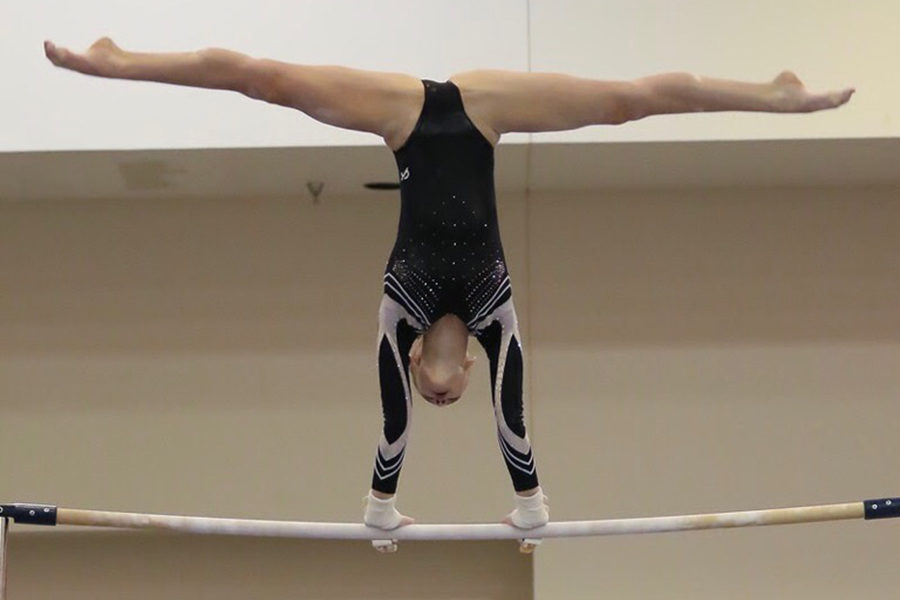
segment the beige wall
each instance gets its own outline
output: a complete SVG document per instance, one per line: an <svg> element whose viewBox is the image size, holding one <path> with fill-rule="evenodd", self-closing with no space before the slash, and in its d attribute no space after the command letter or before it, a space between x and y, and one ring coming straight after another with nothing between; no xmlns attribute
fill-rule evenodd
<svg viewBox="0 0 900 600"><path fill-rule="evenodd" d="M562 194L504 197L501 209L530 369L531 417L540 470L556 519L646 515L846 501L896 492L896 470L900 341L900 207L897 190L863 188ZM358 519L380 421L373 351L380 275L396 224L395 199L337 198L315 207L305 200L36 202L0 204L0 452L3 470L0 498L95 508L338 521ZM546 542L534 559L536 598L715 598L892 596L899 579L888 561L897 524L837 524L630 538ZM220 594L219 578L255 597L283 597L314 575L320 591L348 575L321 565L360 561L359 579L384 570L382 559L359 545L63 533L28 533L16 526L11 539L11 597L63 597L77 571L72 556L133 576L91 572L91 586L110 576L109 597L152 593L175 571L163 588L170 597ZM483 359L467 401L447 411L417 405L411 449L401 484L401 507L424 521L484 521L509 510L510 489L495 443ZM391 568L425 586L439 564L473 583L452 597L529 597L531 564L510 545L406 545ZM50 581L39 558L50 546L49 565L65 575ZM359 597L355 588L314 597ZM488 590L486 579L511 587Z"/></svg>
<svg viewBox="0 0 900 600"><path fill-rule="evenodd" d="M101 598L139 600L194 600L199 598L234 600L251 598L341 600L416 598L499 600L517 600L531 596L530 564L508 551L508 542L412 543L393 556L380 555L363 544L346 542L174 536L97 533L78 533L67 535L33 535L14 538L8 597L12 600L93 600Z"/></svg>
<svg viewBox="0 0 900 600"><path fill-rule="evenodd" d="M381 276L396 227L397 201L391 195L333 199L316 207L306 200L3 203L0 317L3 327L0 370L6 408L1 430L12 472L6 482L17 495L67 504L237 514L340 520L356 519L369 481L381 416L374 355ZM507 510L508 489L495 481L504 474L492 427L486 364L480 364L472 401L451 412L425 405L417 411L403 488L408 509L422 519L479 518ZM514 270L521 261L523 203L513 197L502 204ZM461 483L442 491L438 503L431 476ZM490 504L472 500L468 487L486 488ZM51 460L52 477L33 466Z"/></svg>
<svg viewBox="0 0 900 600"><path fill-rule="evenodd" d="M381 423L374 352L381 275L396 227L398 201L391 194L334 199L314 207L309 200L0 202L0 404L3 414L0 424L0 499L115 510L350 522L360 520ZM497 446L489 400L486 360L480 361L469 401L451 410L417 405L408 459L401 482L400 508L424 522L494 520L509 512L512 494ZM404 570L420 586L430 585L435 561L470 584L455 597L500 598L530 596L532 562L510 542L484 546L506 552L478 550L478 568L495 573L491 585L448 557L469 546L450 545L422 558L417 568ZM280 597L279 586L299 577L317 577L320 587L343 577L339 571L291 566L276 544L227 542L239 550L252 546L289 571L273 586L252 577L240 583L256 597ZM34 597L28 584L46 588L38 561L16 562L27 528L14 527L11 543L12 598ZM524 204L513 196L501 204L513 269L522 272ZM47 559L63 570L69 553L60 551ZM326 556L339 562L346 546L333 546ZM192 591L200 575L193 570L184 583ZM91 542L93 555L102 562L101 542ZM401 552L416 556L418 544L402 545ZM52 540L74 546L61 530ZM140 547L140 541L128 541L122 553ZM367 569L378 572L382 563L369 560ZM300 550L314 553L315 541ZM138 576L137 586L154 587Z"/></svg>
<svg viewBox="0 0 900 600"><path fill-rule="evenodd" d="M536 196L531 201L530 245L533 427L544 482L557 519L680 514L850 501L897 493L898 426L900 415L900 196L897 189L797 189L780 190L645 192ZM821 598L893 596L900 581L896 568L885 562L896 542L897 523L853 523L547 543L536 557L537 598Z"/></svg>

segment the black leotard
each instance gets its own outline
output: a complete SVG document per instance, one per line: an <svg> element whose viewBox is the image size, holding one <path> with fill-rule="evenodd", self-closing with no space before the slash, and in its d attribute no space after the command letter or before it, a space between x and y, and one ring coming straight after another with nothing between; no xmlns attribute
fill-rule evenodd
<svg viewBox="0 0 900 600"><path fill-rule="evenodd" d="M492 146L473 125L464 111L459 92L452 83L441 84L425 81L425 104L417 125L405 145L395 153L401 181L401 208L397 239L386 269L385 290L388 295L409 310L426 329L440 316L451 312L461 318L472 332L475 323L512 296L499 232L493 179L494 159Z"/></svg>
<svg viewBox="0 0 900 600"><path fill-rule="evenodd" d="M499 233L493 177L493 148L466 115L458 88L452 83L424 81L425 99L419 120L405 145L395 152L401 187L401 210L397 238L384 275L384 294L379 315L379 369L385 426L378 449L372 488L389 494L395 491L405 449L411 406L408 353L413 340L436 320L447 313L458 316L486 350L490 364L495 414L501 448L516 491L537 487L537 479L531 447L524 429L522 404L522 356L510 282Z"/></svg>

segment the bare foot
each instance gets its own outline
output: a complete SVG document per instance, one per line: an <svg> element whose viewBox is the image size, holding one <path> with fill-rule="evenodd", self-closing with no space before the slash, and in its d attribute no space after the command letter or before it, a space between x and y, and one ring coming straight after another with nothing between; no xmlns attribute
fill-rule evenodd
<svg viewBox="0 0 900 600"><path fill-rule="evenodd" d="M796 74L790 71L784 71L775 78L772 83L775 94L774 99L777 110L781 112L811 112L838 107L848 102L856 90L852 88L846 88L842 90L823 93L810 93Z"/></svg>
<svg viewBox="0 0 900 600"><path fill-rule="evenodd" d="M65 48L56 46L52 41L44 41L45 56L56 66L91 75L102 76L111 76L115 68L119 66L125 53L108 36L95 41L85 53L75 53Z"/></svg>

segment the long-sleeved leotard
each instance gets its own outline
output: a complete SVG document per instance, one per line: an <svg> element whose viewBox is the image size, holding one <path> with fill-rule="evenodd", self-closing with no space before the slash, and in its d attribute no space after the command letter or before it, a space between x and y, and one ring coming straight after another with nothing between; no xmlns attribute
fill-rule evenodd
<svg viewBox="0 0 900 600"><path fill-rule="evenodd" d="M384 275L384 294L379 313L378 358L384 426L377 450L372 489L394 494L402 464L410 423L412 394L409 377L409 351L415 338L448 312L459 317L484 348L490 361L493 402L501 450L516 491L527 490L538 486L534 459L523 421L523 359L510 282L499 234L493 176L493 148L466 115L460 93L454 84L425 81L425 100L419 120L405 145L395 152L401 183L401 210L398 235Z"/></svg>

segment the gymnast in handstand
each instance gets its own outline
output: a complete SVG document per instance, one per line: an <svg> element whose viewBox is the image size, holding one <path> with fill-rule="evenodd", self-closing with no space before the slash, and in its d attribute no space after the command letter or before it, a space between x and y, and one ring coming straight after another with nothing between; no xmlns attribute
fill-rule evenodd
<svg viewBox="0 0 900 600"><path fill-rule="evenodd" d="M811 94L793 73L785 71L767 83L751 83L701 77L685 73L660 74L629 81L600 81L559 74L477 70L454 75L446 82L423 81L407 75L356 70L344 67L303 65L253 58L228 50L213 48L181 53L136 53L123 50L105 37L80 54L45 42L45 54L55 65L91 75L237 91L253 98L297 109L328 125L378 134L395 154L401 188L401 211L397 238L384 274L384 293L379 311L378 362L384 420L364 520L369 525L388 530L413 522L395 509L395 493L406 446L414 386L426 401L442 407L456 402L466 389L473 360L466 351L470 334L483 346L489 359L494 409L500 447L515 490L515 508L504 521L523 530L541 526L550 519L523 419L523 358L511 287L498 229L493 178L493 150L503 133L568 130L596 124L621 124L653 115L721 111L810 112L838 107L850 99L853 89Z"/></svg>

